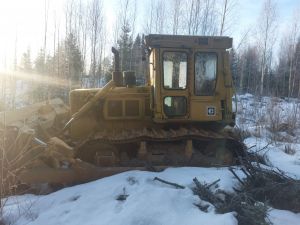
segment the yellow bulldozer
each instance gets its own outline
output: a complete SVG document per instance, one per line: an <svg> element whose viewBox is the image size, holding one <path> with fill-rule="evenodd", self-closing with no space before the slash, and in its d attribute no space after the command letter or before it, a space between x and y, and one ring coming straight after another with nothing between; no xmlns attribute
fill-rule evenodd
<svg viewBox="0 0 300 225"><path fill-rule="evenodd" d="M238 157L244 156L244 145L229 132L235 123L235 113L232 106L232 99L234 91L229 59L228 49L232 48L232 39L228 37L165 35L152 34L145 37L145 44L146 60L148 67L146 77L146 85L137 87L135 73L131 71L121 71L119 53L116 49L112 48L114 56L114 69L111 80L103 88L85 89L78 89L70 92L70 111L71 118L66 124L60 138L69 145L60 142L56 145L72 153L72 159L65 163L66 157L54 165L38 169L32 166L23 169L20 174L20 180L27 183L75 183L87 181L113 174L134 169L145 170L158 170L168 167L195 166L222 166L235 164Z"/></svg>

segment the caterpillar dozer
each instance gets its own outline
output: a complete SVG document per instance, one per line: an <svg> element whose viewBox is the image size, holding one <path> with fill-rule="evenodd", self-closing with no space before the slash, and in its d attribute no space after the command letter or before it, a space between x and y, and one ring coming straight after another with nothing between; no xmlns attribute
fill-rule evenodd
<svg viewBox="0 0 300 225"><path fill-rule="evenodd" d="M73 115L67 126L70 130L70 135L73 140L82 141L76 150L76 157L101 167L130 167L153 166L168 166L231 165L235 159L242 151L242 145L234 138L228 135L223 129L226 125L233 126L235 121L235 114L232 109L233 84L230 69L228 49L232 47L232 39L228 37L215 37L160 35L147 35L145 39L145 44L148 54L148 65L147 82L145 86L136 86L136 78L134 72L129 71L121 72L119 54L117 50L113 48L114 58L114 69L111 80L101 89L87 89L75 90L70 93L70 108Z"/></svg>
<svg viewBox="0 0 300 225"><path fill-rule="evenodd" d="M103 88L83 89L77 89L70 92L70 104L71 118L64 127L65 136L63 140L71 146L75 160L56 169L40 170L33 169L21 174L22 180L29 182L42 182L67 183L82 182L134 169L147 170L159 170L167 167L190 166L226 166L236 164L238 158L244 155L244 145L232 133L232 128L235 123L235 113L232 106L232 99L234 90L230 66L228 49L232 48L232 38L222 37L168 35L151 34L145 37L145 52L147 68L146 85L137 87L135 73L131 71L121 71L119 53L116 49L112 48L114 56L114 69L111 80Z"/></svg>

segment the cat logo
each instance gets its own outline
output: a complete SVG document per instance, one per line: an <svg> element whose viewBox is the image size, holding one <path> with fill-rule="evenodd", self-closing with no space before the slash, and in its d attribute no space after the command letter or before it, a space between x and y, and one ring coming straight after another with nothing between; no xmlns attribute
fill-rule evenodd
<svg viewBox="0 0 300 225"><path fill-rule="evenodd" d="M216 108L214 106L211 106L207 107L207 115L210 116L215 116L216 114Z"/></svg>

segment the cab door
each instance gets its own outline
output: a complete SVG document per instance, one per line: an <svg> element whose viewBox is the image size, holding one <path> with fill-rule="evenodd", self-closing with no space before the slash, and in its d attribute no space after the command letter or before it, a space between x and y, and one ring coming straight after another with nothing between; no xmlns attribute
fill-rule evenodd
<svg viewBox="0 0 300 225"><path fill-rule="evenodd" d="M222 114L223 106L221 105L223 85L223 76L222 59L220 51L209 49L199 49L194 51L193 58L193 70L194 78L191 83L194 88L193 92L191 93L191 97L190 101L191 105L190 110L190 120L197 121L217 121L222 120Z"/></svg>
<svg viewBox="0 0 300 225"><path fill-rule="evenodd" d="M189 84L188 86L189 80L188 74L190 69L189 66L190 51L187 49L166 49L160 49L161 74L160 79L162 111L162 115L163 119L172 120L185 120L189 118Z"/></svg>

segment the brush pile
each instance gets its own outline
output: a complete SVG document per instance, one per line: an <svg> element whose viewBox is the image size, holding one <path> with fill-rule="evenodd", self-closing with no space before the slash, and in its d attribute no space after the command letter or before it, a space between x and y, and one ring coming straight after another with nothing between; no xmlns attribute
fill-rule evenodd
<svg viewBox="0 0 300 225"><path fill-rule="evenodd" d="M60 99L54 99L47 102L37 103L33 105L12 111L0 112L0 167L1 171L0 176L1 196L12 194L19 184L20 180L22 180L20 176L21 172L32 167L43 168L48 167L55 168L59 167L59 162L73 157L73 152L71 148L61 140L54 136L64 123L68 116L69 110Z"/></svg>
<svg viewBox="0 0 300 225"><path fill-rule="evenodd" d="M234 193L227 193L218 189L216 193L210 188L214 185L201 184L195 177L193 180L195 184L193 191L195 195L199 196L200 199L210 203L215 207L217 213L221 213L236 212L236 217L239 225L268 225L270 224L267 219L267 211L268 209L266 205L254 199L249 195L245 193L238 191ZM203 204L196 204L197 207L202 211L206 212L210 205L201 203Z"/></svg>
<svg viewBox="0 0 300 225"><path fill-rule="evenodd" d="M245 161L242 169L241 169L246 176L246 179L243 180L239 179L240 184L239 191L248 195L252 198L257 200L261 202L267 202L271 206L278 209L288 210L296 213L300 213L300 180L295 179L276 168L269 168L257 163L250 163L249 161ZM232 170L231 170L234 174L237 177L236 173Z"/></svg>
<svg viewBox="0 0 300 225"><path fill-rule="evenodd" d="M199 196L200 199L213 205L217 213L237 212L236 216L239 225L267 225L272 223L268 219L268 209L270 206L277 209L288 210L296 213L300 213L300 180L297 180L289 176L277 169L268 167L259 163L248 160L244 160L241 162L242 166L240 169L245 176L241 177L237 175L236 171L232 168L229 169L239 182L239 185L235 188L233 193L227 193L221 190L216 191L212 190L214 183L209 185L200 183L196 178L193 179L195 186L193 189L194 194ZM207 211L209 204L197 204L196 206L203 211Z"/></svg>

